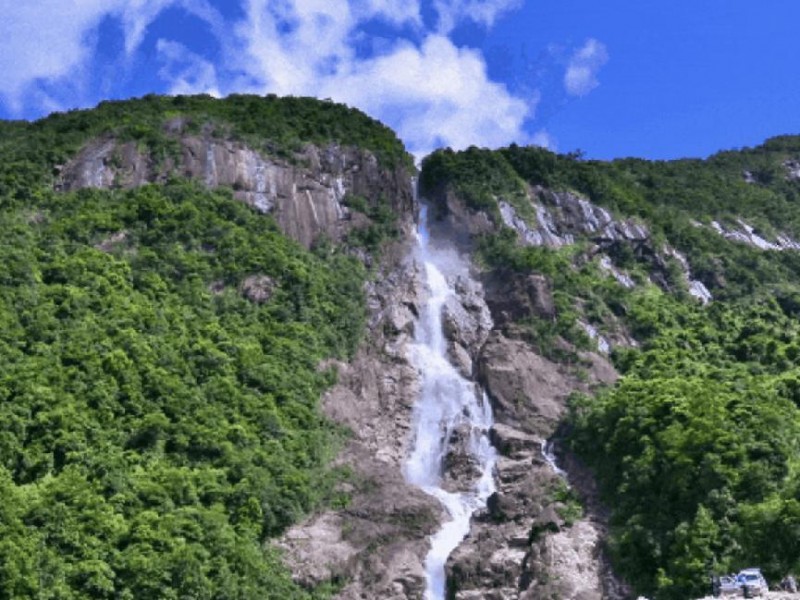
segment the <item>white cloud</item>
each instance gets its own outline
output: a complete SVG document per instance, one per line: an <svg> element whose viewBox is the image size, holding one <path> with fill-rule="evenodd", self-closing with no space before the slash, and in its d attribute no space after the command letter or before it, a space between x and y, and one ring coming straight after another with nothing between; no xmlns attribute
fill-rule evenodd
<svg viewBox="0 0 800 600"><path fill-rule="evenodd" d="M119 20L123 28L126 54L130 56L137 50L144 38L147 28L166 7L177 6L207 21L219 35L223 32L218 14L206 0L85 0L66 2L62 0L40 0L25 2L14 0L0 0L0 10L3 16L0 22L0 93L14 113L20 112L26 93L36 100L48 99L43 107L51 109L57 104L46 92L35 87L36 83L66 85L73 89L81 89L84 72L93 52L97 28L105 18L112 17Z"/></svg>
<svg viewBox="0 0 800 600"><path fill-rule="evenodd" d="M43 0L39 2L25 2L5 0L0 8L4 17L0 21L0 91L8 100L14 110L19 110L23 90L35 79L57 79L66 75L83 63L89 56L90 48L85 42L85 34L99 23L106 11L105 7L108 3L103 0L91 0L68 3L61 0Z"/></svg>
<svg viewBox="0 0 800 600"><path fill-rule="evenodd" d="M211 28L214 35L218 37L225 34L225 24L218 11L206 0L134 0L120 1L112 0L104 4L108 13L113 13L121 19L125 36L125 51L129 56L137 50L143 41L148 27L160 14L164 10L171 7L178 7L206 22Z"/></svg>
<svg viewBox="0 0 800 600"><path fill-rule="evenodd" d="M116 13L122 22L125 35L125 46L126 54L130 56L142 44L147 28L160 12L172 4L178 4L177 0L132 0L126 3L121 3L113 10L108 10L109 13Z"/></svg>
<svg viewBox="0 0 800 600"><path fill-rule="evenodd" d="M352 61L354 52L348 44L348 38L355 22L347 0L289 0L282 3L276 3L269 0L248 0L247 5L247 18L235 31L243 44L244 56L235 51L236 68L240 68L256 82L256 92L259 87L279 95L292 94L313 94L318 76L329 76L342 64Z"/></svg>
<svg viewBox="0 0 800 600"><path fill-rule="evenodd" d="M522 0L431 0L440 20L433 29L424 26L419 0L242 0L243 18L225 21L210 0L42 0L32 3L0 1L6 14L0 25L0 93L12 111L19 112L23 101L34 101L39 107L55 108L57 100L47 94L54 89L78 103L87 104L100 99L79 90L94 50L99 23L109 15L118 21L124 33L124 61L136 61L149 27L167 7L178 7L207 23L215 40L222 50L220 58L213 63L173 39L159 39L156 44L158 75L167 83L169 93L210 93L216 95L238 92L289 94L330 98L358 107L395 128L413 153L420 155L442 144L458 149L471 145L496 146L512 142L527 143L524 123L532 117L538 98L518 98L503 85L490 79L481 52L456 46L447 34L459 23L469 20L489 28L501 14L516 7ZM360 26L377 19L406 34L408 38L370 38ZM356 49L365 41L373 47L368 56ZM75 88L66 94L66 83Z"/></svg>
<svg viewBox="0 0 800 600"><path fill-rule="evenodd" d="M400 45L391 53L374 60L355 65L351 73L323 81L322 94L364 108L372 114L392 116L393 124L412 152L421 156L441 143L458 149L473 145L497 146L524 138L522 127L531 110L525 102L510 95L505 87L489 80L483 59L477 52L458 48L445 36L429 35L420 47L409 44Z"/></svg>
<svg viewBox="0 0 800 600"><path fill-rule="evenodd" d="M407 0L403 1L391 0L355 0L352 4L355 13L364 16L364 18L379 18L396 25L402 25L407 23L411 23L417 25L421 25L421 9L419 0Z"/></svg>
<svg viewBox="0 0 800 600"><path fill-rule="evenodd" d="M382 15L380 3L362 4L355 11L346 0L289 0L277 11L265 0L249 0L247 18L236 31L245 52L237 54L236 70L243 70L252 91L326 97L358 107L394 127L413 153L419 156L442 144L461 149L471 144L494 146L527 139L522 127L536 103L514 98L504 86L489 79L483 57L476 51L456 47L447 36L425 32L419 45L403 39L389 44L380 55L368 58L358 57L349 42L361 21ZM396 17L419 23L411 12Z"/></svg>
<svg viewBox="0 0 800 600"><path fill-rule="evenodd" d="M531 139L531 144L545 148L554 152L557 152L557 145L556 141L548 131L544 129L541 129L534 133Z"/></svg>
<svg viewBox="0 0 800 600"><path fill-rule="evenodd" d="M564 76L564 85L568 94L575 96L583 96L598 86L597 74L602 66L608 61L608 53L605 45L594 39L589 38L583 47L577 50L571 57Z"/></svg>

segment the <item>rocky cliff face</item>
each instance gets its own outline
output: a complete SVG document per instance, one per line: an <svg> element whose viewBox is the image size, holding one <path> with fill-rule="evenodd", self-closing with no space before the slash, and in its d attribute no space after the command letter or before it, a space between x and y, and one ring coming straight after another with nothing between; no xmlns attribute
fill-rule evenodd
<svg viewBox="0 0 800 600"><path fill-rule="evenodd" d="M496 470L498 490L490 500L487 510L475 517L470 535L447 562L450 587L456 599L493 598L507 600L522 598L624 598L624 592L611 573L603 548L604 522L600 514L589 512L579 518L569 514L567 484L542 452L548 439L553 436L566 408L566 399L572 391L588 391L594 385L611 383L616 376L614 369L602 356L586 353L587 377L578 377L575 371L537 354L525 341L514 338L514 331L501 319L479 350L476 367L479 379L491 399L495 415L492 440L500 455ZM528 301L545 319L549 307L538 286L531 284L532 297ZM505 294L490 291L487 300L492 314L500 314L507 301Z"/></svg>
<svg viewBox="0 0 800 600"><path fill-rule="evenodd" d="M308 248L322 235L334 241L342 240L349 231L365 225L364 217L352 211L344 200L349 196L360 196L374 202L383 198L397 215L412 213L413 195L409 174L400 168L392 170L381 167L372 153L355 148L332 145L321 147L306 145L290 160L273 157L259 152L240 142L220 137L211 131L198 135L184 132L182 121L169 122L167 129L172 143L168 150L157 154L139 147L136 142L105 138L91 141L61 169L57 187L63 190L86 188L127 188L164 181L173 176L185 177L201 182L210 188L231 187L235 197L266 213L271 213L285 233Z"/></svg>
<svg viewBox="0 0 800 600"><path fill-rule="evenodd" d="M543 448L555 434L566 409L567 397L574 391L590 392L595 386L611 384L618 376L606 358L595 352L580 353L581 370L547 359L530 346L515 324L522 318L553 320L556 316L553 293L546 278L535 275L522 277L497 272L485 274L479 293L462 294L462 305L475 304L475 295L485 299L494 327L475 336L474 320L461 313L460 325L446 328L452 347L466 349L452 355L473 357L468 369L488 392L496 420L490 436L500 455L496 469L497 491L490 499L487 509L474 516L470 534L451 556L447 565L449 596L461 600L485 598L506 600L528 598L588 599L625 598L629 590L613 574L604 549L605 513L591 492L591 479L566 457L561 460L570 465L569 473L557 470ZM579 238L592 238L597 253L617 243L648 244L649 232L641 224L613 220L607 212L578 197L536 189L536 223L532 226L519 217L509 204L500 203L503 224L516 229L523 243L555 247L574 243ZM471 237L497 229L489 214L469 210L455 195L449 193L439 201L446 206L437 234L460 240L463 249L470 250ZM608 258L608 272L625 286L627 276L614 267ZM577 510L577 500L583 495L583 511Z"/></svg>
<svg viewBox="0 0 800 600"><path fill-rule="evenodd" d="M206 134L187 134L178 122L169 131L175 144L171 152L157 157L132 143L109 138L94 140L60 170L59 189L124 188L161 182L172 176L189 177L211 188L230 187L235 197L274 217L285 233L307 247L323 236L337 242L369 221L347 205L348 195L386 202L399 219L401 238L388 249L368 292L370 315L368 337L351 363L335 364L340 380L323 398L323 411L353 434L335 462L353 474L340 490L350 498L346 506L317 514L287 531L279 542L297 581L308 587L331 581L341 584L340 598L422 598L425 587L424 563L430 537L446 517L439 503L405 481L402 466L409 453L412 408L419 392L420 375L407 359L422 296L420 273L409 258L415 207L409 174L380 167L371 153L351 148L306 146L290 160L266 156L240 142ZM625 596L604 558L602 542L605 526L599 510L574 515L574 501L563 478L542 453L546 441L554 435L571 392L614 381L615 371L601 355L584 353L585 377L536 353L515 331L514 322L521 312L545 319L554 318L552 293L545 279L533 276L524 281L487 279L480 283L467 278L454 282L458 297L445 304L443 319L451 360L465 377L479 381L489 394L497 420L490 437L500 453L496 471L497 489L486 509L475 516L471 533L447 561L448 593L456 599L491 598L612 598ZM581 237L593 240L595 253L612 253L615 243L648 248L649 232L640 223L614 220L607 212L576 196L537 189L532 191L537 219L533 225L521 218L510 204L500 203L502 223L515 229L526 244L560 247ZM469 248L471 237L497 227L487 215L468 211L454 195L447 198L448 216L434 232ZM455 438L443 478L456 487L475 474L460 456ZM624 285L632 280L607 257L608 273ZM667 248L653 256L667 256Z"/></svg>
<svg viewBox="0 0 800 600"><path fill-rule="evenodd" d="M495 469L496 491L472 520L470 533L450 556L446 566L448 598L510 600L549 598L564 600L623 599L631 593L612 571L606 555L607 512L598 499L591 474L560 444L569 395L576 391L590 394L619 377L607 356L616 347L637 345L625 326L625 307L612 296L651 282L670 292L687 292L703 303L713 300L707 285L722 299L726 282L716 278L714 261L689 260L667 242L655 219L651 230L641 219L621 218L576 192L552 190L529 182L543 180L570 190L561 180L525 176L513 190L501 184L487 203L481 181L461 189L451 181L433 199L441 220L432 228L432 237L447 238L466 255L473 251L475 237L510 228L520 245L563 250L576 269L586 266L612 298L586 295L553 289L553 277L501 267L451 279L456 295L447 299L442 315L448 355L461 374L485 389L495 415L489 438L499 454ZM416 207L410 174L401 168L386 168L369 151L335 144L303 145L292 151L255 147L212 125L191 127L182 117L168 121L155 146L105 135L88 142L59 172L56 189L70 191L85 188L122 189L168 181L171 177L189 178L209 188L226 188L237 199L274 218L283 232L307 248L324 238L341 243L354 231L371 225L370 208L388 208L397 219L398 238L386 247L367 290L369 314L368 335L350 363L330 362L319 367L336 369L339 381L322 398L323 413L351 433L333 464L351 474L338 487L344 501L290 528L277 542L297 581L307 588L333 582L340 598L423 598L430 537L448 517L439 502L406 482L403 472L412 440L412 414L422 386L419 365L409 361L409 348L425 294L421 273L410 256ZM800 249L798 242L750 214L747 218L766 232L733 215L693 215L685 220L685 229L757 248L770 254ZM467 489L479 473L468 450L469 426L450 430L441 486L449 491ZM546 353L533 338L542 332L529 324L555 324L560 317L559 295L570 295L580 328L594 341L594 349L559 330L551 341L556 352ZM241 281L240 292L254 303L268 303L278 283L257 272ZM94 246L107 251L126 241L127 231L117 231ZM787 182L800 179L800 161L783 162ZM758 173L743 172L750 186L761 186ZM452 190L473 194L471 207ZM657 186L644 178L635 185Z"/></svg>
<svg viewBox="0 0 800 600"><path fill-rule="evenodd" d="M451 361L465 377L479 382L488 393L496 416L491 438L500 455L496 469L497 492L491 497L487 508L474 516L470 533L447 562L448 597L464 600L485 598L509 600L527 598L583 599L624 598L628 590L612 574L603 546L606 525L602 508L586 499L583 514L577 507L579 491L570 491L570 485L586 490L592 480L576 467L570 469L569 484L543 453L546 442L555 435L570 393L613 382L617 374L603 355L583 352L581 372L543 357L518 335L513 323L522 311L545 319L554 317L552 291L544 278L533 277L523 282L486 280L481 282L465 276L453 282L457 295L443 307L443 325ZM422 598L425 590L424 560L429 548L428 538L447 517L438 502L405 482L402 472L411 439L411 412L419 394L420 375L408 360L408 349L424 296L421 275L408 255L409 242L398 246L370 291L370 335L352 363L339 365L339 384L326 395L323 403L328 416L350 428L353 437L337 461L354 469L355 479L348 489L353 499L347 508L326 511L289 530L280 543L298 580L308 587L329 580L344 582L339 598ZM445 485L458 489L475 474L454 432L443 478ZM473 219L461 231L478 231L490 221L481 215L473 216L455 205L451 217L432 227L431 236L453 240L453 219Z"/></svg>
<svg viewBox="0 0 800 600"><path fill-rule="evenodd" d="M635 282L625 270L615 266L613 258L623 248L629 248L636 256L649 264L650 280L667 290L671 286L668 275L670 262L674 260L679 268L684 282L690 294L704 303L712 300L712 295L701 281L694 278L686 258L669 245L658 245L653 242L650 232L645 224L635 219L615 219L607 210L576 194L550 190L536 185L528 190L529 201L535 213L535 219L523 219L512 205L502 199L498 203L502 224L516 231L522 244L555 248L572 245L579 241L587 241L591 243L588 254L593 257L599 256L601 266L623 286L630 288L635 286ZM487 231L495 228L486 224L490 218L468 213L460 219L479 223L479 230ZM788 239L782 238L780 243L789 243Z"/></svg>
<svg viewBox="0 0 800 600"><path fill-rule="evenodd" d="M451 556L447 564L448 592L452 598L612 598L624 596L603 555L604 522L597 513L571 514L575 502L564 481L542 454L545 442L555 434L570 392L613 381L617 373L599 354L585 354L589 378L580 378L576 373L541 356L515 335L507 310L521 310L509 305L508 286L485 285L466 276L452 282L457 294L443 307L443 325L451 360L467 378L479 381L489 394L496 417L490 438L500 453L496 471L497 491L490 499L488 508L474 516L470 534ZM339 598L422 598L425 590L424 560L429 548L429 537L447 517L438 502L405 482L402 466L409 453L412 408L419 395L420 377L407 358L424 295L421 274L408 255L409 245L399 246L370 290L370 335L352 363L338 365L340 381L323 399L327 415L351 429L353 436L337 461L352 468L356 478L348 486L352 503L343 509L326 511L289 530L280 542L298 581L308 586L331 580L344 582ZM459 431L454 432L443 475L445 486L460 488L475 475L459 444ZM545 281L536 280L518 291L519 305L544 317L553 310L551 293ZM432 229L432 238L450 235L446 222Z"/></svg>

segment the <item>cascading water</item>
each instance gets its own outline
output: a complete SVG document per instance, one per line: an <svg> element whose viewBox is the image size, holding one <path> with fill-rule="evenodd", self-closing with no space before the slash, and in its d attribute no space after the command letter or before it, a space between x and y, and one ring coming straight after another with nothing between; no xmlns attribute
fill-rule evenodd
<svg viewBox="0 0 800 600"><path fill-rule="evenodd" d="M488 431L492 424L491 408L485 396L474 383L463 378L447 359L447 347L442 328L442 313L446 300L455 293L443 274L454 260L453 255L431 248L426 221L427 207L423 206L420 217L418 256L423 266L429 297L418 320L411 359L422 375L421 393L414 409L414 435L413 448L404 468L407 480L438 499L448 511L450 518L431 539L431 548L426 559L427 585L426 600L443 600L445 593L444 565L449 555L469 532L470 517L478 509L485 506L487 498L495 491L493 476L496 454L488 439ZM453 432L466 426L469 432L468 451L480 474L478 478L467 483L464 490L448 491L442 488L443 467Z"/></svg>

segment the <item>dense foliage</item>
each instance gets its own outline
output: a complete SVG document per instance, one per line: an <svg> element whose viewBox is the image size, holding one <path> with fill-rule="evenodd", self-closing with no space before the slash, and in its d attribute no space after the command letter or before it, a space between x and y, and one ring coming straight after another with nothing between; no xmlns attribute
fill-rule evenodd
<svg viewBox="0 0 800 600"><path fill-rule="evenodd" d="M139 141L152 155L173 150L164 123L177 117L196 129L212 127L226 137L241 137L262 151L289 155L301 142L336 142L369 148L388 166L409 161L394 133L355 110L311 99L237 96L221 101L206 97L147 98L102 104L95 110L54 115L36 123L0 123L0 379L0 598L204 598L215 599L308 598L326 595L326 589L301 590L293 582L267 540L319 504L347 502L333 489L342 475L326 467L343 434L320 415L318 399L337 374L317 368L324 358L349 356L364 330L364 264L328 243L308 252L284 236L271 219L232 199L231 190L208 191L198 184L177 180L130 190L57 193L52 188L60 166L88 140L104 133ZM393 234L394 221L380 202L362 207L374 223L351 241L372 251Z"/></svg>
<svg viewBox="0 0 800 600"><path fill-rule="evenodd" d="M607 502L613 507L613 553L620 569L639 590L654 593L656 598L684 598L703 593L709 573L730 571L755 564L761 566L772 581L800 567L800 481L798 477L800 442L800 354L798 314L770 298L763 298L749 305L715 303L708 309L687 305L653 289L635 294L628 305L631 323L647 341L641 351L622 351L616 361L625 374L618 385L593 399L574 397L572 444L595 469Z"/></svg>
<svg viewBox="0 0 800 600"><path fill-rule="evenodd" d="M313 256L286 239L270 221L223 193L209 193L185 182L124 192L85 191L66 195L49 195L27 209L0 212L5 237L0 249L0 419L5 424L0 441L0 484L3 490L0 553L0 597L84 598L262 598L266 589L275 589L276 598L298 594L276 567L276 560L259 545L324 498L327 492L322 468L332 446L332 430L317 413L316 402L334 374L316 371L319 359L351 352L362 328L361 267L339 253ZM242 286L250 276L269 276L272 296L264 303L246 298Z"/></svg>
<svg viewBox="0 0 800 600"><path fill-rule="evenodd" d="M607 249L617 266L625 269L639 285L627 290L599 269L586 241L558 250L518 246L514 232L501 227L478 240L478 252L486 267L513 274L540 273L552 284L557 320L532 318L517 324L528 340L553 358L573 360L575 355L553 353L555 337L570 339L574 348L586 347L576 323L579 319L604 329L622 328L640 342L640 348L619 348L612 357L623 376L617 384L594 397L573 396L568 429L572 446L595 469L602 494L612 510L611 549L618 569L639 592L668 600L705 594L709 575L760 564L771 581L800 568L800 343L800 252L771 252L732 242L712 231L712 220L740 228L737 219L743 219L767 237L778 233L800 238L800 183L789 174L800 155L800 137L776 138L755 149L724 152L705 160L654 162L631 159L610 162L584 161L579 154L560 156L540 148L512 146L495 152L474 148L464 152L438 151L423 161L422 192L441 202L449 189L474 208L497 218L497 200L518 198L521 185L576 191L621 217L637 217L648 224L653 249L667 242L687 255L693 274L713 290L715 301L705 308L690 297L675 263L660 274L669 293L647 281L654 263L631 248L618 244Z"/></svg>
<svg viewBox="0 0 800 600"><path fill-rule="evenodd" d="M438 151L424 159L424 168L420 175L420 189L422 193L433 197L436 191L445 186L450 186L456 194L465 201L470 208L477 210L487 210L494 214L497 209L496 197L502 197L523 210L526 203L513 201L521 198L524 194L523 182L502 155L489 150L471 147L465 151L456 153L449 149Z"/></svg>

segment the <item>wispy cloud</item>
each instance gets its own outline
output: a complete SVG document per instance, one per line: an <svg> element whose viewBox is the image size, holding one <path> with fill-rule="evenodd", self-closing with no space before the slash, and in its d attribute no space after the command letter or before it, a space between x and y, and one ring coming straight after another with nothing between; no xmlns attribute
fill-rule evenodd
<svg viewBox="0 0 800 600"><path fill-rule="evenodd" d="M28 86L36 80L56 80L65 76L79 67L87 60L91 49L85 39L86 33L98 25L104 14L106 2L102 0L90 0L80 3L67 3L56 0L44 0L40 2L26 2L4 1L0 7L4 16L0 21L0 90L14 113L21 109L22 95Z"/></svg>
<svg viewBox="0 0 800 600"><path fill-rule="evenodd" d="M0 0L0 7L3 17L0 21L0 96L14 114L21 112L25 99L33 100L47 108L58 108L58 100L49 93L47 89L64 85L71 89L80 91L96 47L97 30L103 20L110 17L116 19L122 28L126 55L130 57L140 46L147 28L162 11L171 6L177 6L219 26L218 14L206 0L82 0L78 2L65 2L61 0L38 0L34 2L22 2L14 0Z"/></svg>
<svg viewBox="0 0 800 600"><path fill-rule="evenodd" d="M437 26L439 33L448 34L462 21L470 21L490 28L497 18L504 13L517 8L522 4L522 0L434 0L433 4L439 20Z"/></svg>
<svg viewBox="0 0 800 600"><path fill-rule="evenodd" d="M583 46L575 52L570 59L564 77L564 85L568 94L576 96L584 96L599 85L597 74L600 69L608 60L608 53L606 47L595 39L589 38Z"/></svg>
<svg viewBox="0 0 800 600"><path fill-rule="evenodd" d="M215 67L211 62L193 52L178 42L161 39L155 44L162 65L159 71L159 76L163 79L171 82L170 93L179 94L204 93L219 97L221 93L218 86L217 75Z"/></svg>

